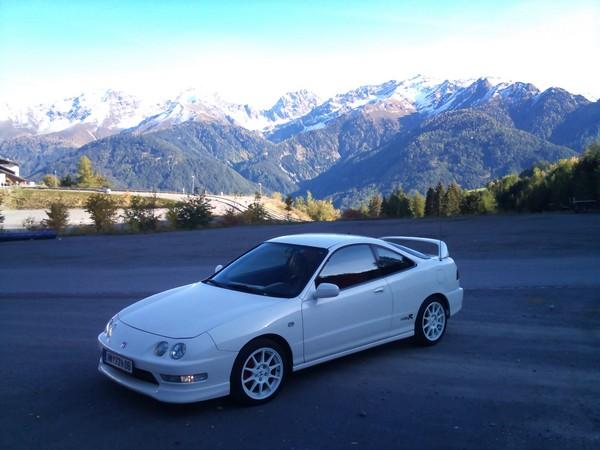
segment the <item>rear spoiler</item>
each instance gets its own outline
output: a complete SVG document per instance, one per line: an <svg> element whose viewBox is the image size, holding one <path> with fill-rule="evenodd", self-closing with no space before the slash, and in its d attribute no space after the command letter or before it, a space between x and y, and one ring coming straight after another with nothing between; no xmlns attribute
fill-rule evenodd
<svg viewBox="0 0 600 450"><path fill-rule="evenodd" d="M401 236L387 236L381 237L379 239L392 243L396 241L420 242L435 245L437 248L437 254L430 255L439 258L440 261L444 259L449 257L449 253L448 248L445 242L441 240L435 239L417 237Z"/></svg>

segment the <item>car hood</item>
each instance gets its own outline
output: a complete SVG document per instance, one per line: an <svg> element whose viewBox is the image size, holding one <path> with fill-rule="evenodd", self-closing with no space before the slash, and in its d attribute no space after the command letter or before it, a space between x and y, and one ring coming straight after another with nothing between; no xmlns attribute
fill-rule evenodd
<svg viewBox="0 0 600 450"><path fill-rule="evenodd" d="M280 302L285 300L245 293L212 286L200 282L184 286L157 294L140 301L122 310L118 315L119 320L130 326L143 331L170 338L179 339L195 337L227 321L238 318L242 315L272 306L275 302Z"/></svg>

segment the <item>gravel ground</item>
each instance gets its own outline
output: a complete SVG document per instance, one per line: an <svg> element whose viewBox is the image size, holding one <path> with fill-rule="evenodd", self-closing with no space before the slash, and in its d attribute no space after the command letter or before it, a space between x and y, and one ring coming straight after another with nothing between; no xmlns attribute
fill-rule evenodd
<svg viewBox="0 0 600 450"><path fill-rule="evenodd" d="M235 228L149 235L95 236L74 237L57 240L0 243L0 299L1 384L0 448L51 448L62 449L103 448L314 449L457 448L600 449L600 215L551 214L426 220L365 221ZM260 407L242 408L226 398L197 404L177 406L162 404L115 385L98 374L96 336L110 316L129 303L155 292L197 280L209 274L214 265L225 262L261 241L277 235L318 231L352 233L376 236L398 234L445 238L460 268L465 294L464 310L451 321L443 342L432 348L419 348L408 342L393 343L296 373L276 400Z"/></svg>

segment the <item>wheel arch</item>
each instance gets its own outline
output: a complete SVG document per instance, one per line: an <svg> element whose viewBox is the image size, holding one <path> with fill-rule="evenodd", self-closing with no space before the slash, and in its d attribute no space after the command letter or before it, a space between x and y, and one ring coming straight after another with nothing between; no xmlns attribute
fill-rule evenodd
<svg viewBox="0 0 600 450"><path fill-rule="evenodd" d="M443 294L438 292L430 295L425 299L423 301L421 305L422 306L427 300L432 299L437 299L441 301L442 305L444 308L447 317L450 317L450 305L447 297Z"/></svg>
<svg viewBox="0 0 600 450"><path fill-rule="evenodd" d="M266 339L271 340L275 342L283 348L285 352L286 361L288 366L287 368L291 371L293 366L293 353L291 347L285 338L280 335L273 333L261 334L263 335L256 336L246 343L243 348L255 341L261 339Z"/></svg>

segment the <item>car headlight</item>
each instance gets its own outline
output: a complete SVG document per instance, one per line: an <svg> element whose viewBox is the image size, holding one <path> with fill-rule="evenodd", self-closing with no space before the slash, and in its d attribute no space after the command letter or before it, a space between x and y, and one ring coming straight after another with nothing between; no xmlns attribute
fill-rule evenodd
<svg viewBox="0 0 600 450"><path fill-rule="evenodd" d="M154 354L157 356L161 357L167 352L169 348L169 344L165 341L160 341L162 342L157 343L154 350Z"/></svg>
<svg viewBox="0 0 600 450"><path fill-rule="evenodd" d="M115 317L117 316L114 316L114 317L110 319L105 328L105 333L108 338L111 338L114 328L116 328L116 322Z"/></svg>
<svg viewBox="0 0 600 450"><path fill-rule="evenodd" d="M176 343L171 349L171 350L170 354L171 358L176 360L181 359L184 355L186 351L186 345L183 343Z"/></svg>

